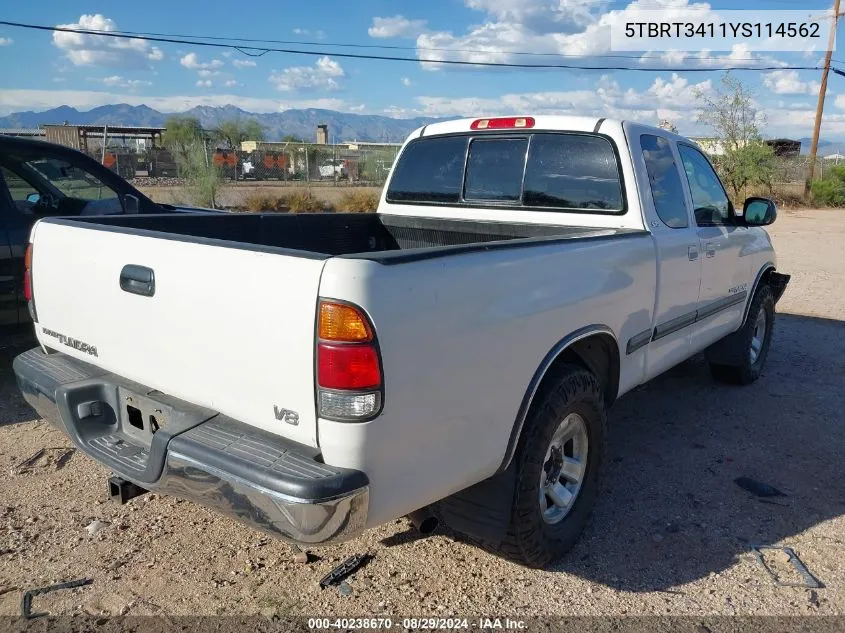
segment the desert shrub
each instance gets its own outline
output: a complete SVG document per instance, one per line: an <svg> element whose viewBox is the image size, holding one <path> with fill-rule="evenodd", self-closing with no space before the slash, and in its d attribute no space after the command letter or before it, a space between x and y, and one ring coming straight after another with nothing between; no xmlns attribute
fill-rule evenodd
<svg viewBox="0 0 845 633"><path fill-rule="evenodd" d="M287 194L283 197L286 205L291 212L298 213L310 213L326 211L331 209L331 205L324 201L316 197L310 189L303 189L299 190L295 190Z"/></svg>
<svg viewBox="0 0 845 633"><path fill-rule="evenodd" d="M248 195L244 200L243 206L246 211L255 212L267 212L284 210L288 203L285 198L262 192L255 192Z"/></svg>
<svg viewBox="0 0 845 633"><path fill-rule="evenodd" d="M369 190L360 189L346 192L341 197L337 206L339 211L344 212L372 212L376 211L379 203L379 193Z"/></svg>
<svg viewBox="0 0 845 633"><path fill-rule="evenodd" d="M825 177L822 179L813 181L811 187L814 202L821 204L832 206L845 206L845 166L835 166L826 170Z"/></svg>

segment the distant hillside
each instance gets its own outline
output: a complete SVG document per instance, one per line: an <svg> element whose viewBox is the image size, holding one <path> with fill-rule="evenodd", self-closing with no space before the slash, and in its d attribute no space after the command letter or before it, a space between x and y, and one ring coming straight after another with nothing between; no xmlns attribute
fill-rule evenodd
<svg viewBox="0 0 845 633"><path fill-rule="evenodd" d="M375 115L363 115L318 109L289 110L275 113L251 113L232 105L215 107L209 106L198 106L179 114L196 117L204 127L212 128L222 121L234 119L255 119L264 127L267 140L277 140L286 135L294 135L306 140L315 140L316 128L318 124L327 124L333 140L342 141L401 142L414 129L438 120L430 118L397 119ZM44 124L60 124L66 122L72 125L86 124L140 126L163 126L166 120L172 113L161 112L144 105L115 104L102 106L86 111L63 105L50 110L39 112L28 111L15 113L0 118L0 128L34 128Z"/></svg>

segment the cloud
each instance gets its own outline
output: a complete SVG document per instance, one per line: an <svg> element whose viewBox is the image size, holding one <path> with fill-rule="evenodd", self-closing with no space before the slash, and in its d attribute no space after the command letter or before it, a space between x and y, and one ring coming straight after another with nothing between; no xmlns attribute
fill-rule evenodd
<svg viewBox="0 0 845 633"><path fill-rule="evenodd" d="M411 20L400 15L390 17L374 17L372 26L367 30L370 37L379 39L394 38L413 38L420 34L425 28L427 20Z"/></svg>
<svg viewBox="0 0 845 633"><path fill-rule="evenodd" d="M330 90L335 90L339 88L338 79L345 76L345 72L339 64L327 56L318 59L314 66L290 67L278 72L273 72L269 77L269 81L274 84L279 91L286 92L296 90L313 90L317 89Z"/></svg>
<svg viewBox="0 0 845 633"><path fill-rule="evenodd" d="M692 67L733 67L746 65L751 61L772 61L772 58L753 55L746 46L740 45L725 54L677 52L647 53L636 60L597 57L611 53L611 25L618 22L643 21L641 9L660 9L666 22L683 22L691 9L710 11L710 4L693 0L635 0L622 9L600 12L609 4L604 0L464 0L466 7L485 13L485 19L472 25L463 33L433 30L421 32L416 39L417 57L438 61L460 61L472 63L553 63L577 65L586 63L591 66L650 65L656 68L683 64ZM423 63L424 69L433 70L444 68L440 63ZM537 53L542 56L525 56L524 52Z"/></svg>
<svg viewBox="0 0 845 633"><path fill-rule="evenodd" d="M243 84L235 80L226 80L224 84L225 87L239 87L243 85Z"/></svg>
<svg viewBox="0 0 845 633"><path fill-rule="evenodd" d="M412 81L407 77L403 77L402 79L401 77L401 82L404 86L408 87L412 85Z"/></svg>
<svg viewBox="0 0 845 633"><path fill-rule="evenodd" d="M212 81L207 79L205 80L200 79L199 81L198 79L195 85L198 87L210 87L213 85Z"/></svg>
<svg viewBox="0 0 845 633"><path fill-rule="evenodd" d="M180 59L180 64L186 68L193 70L205 70L219 68L223 66L223 62L218 59L213 59L208 62L201 62L197 54L193 52L187 54Z"/></svg>
<svg viewBox="0 0 845 633"><path fill-rule="evenodd" d="M161 61L165 56L160 49L143 40L131 38L128 39L57 31L52 34L52 44L62 50L69 61L76 66L100 66L134 68L150 67L150 62ZM114 21L100 14L89 15L85 14L80 17L77 23L60 25L61 27L79 29L111 32L117 29Z"/></svg>
<svg viewBox="0 0 845 633"><path fill-rule="evenodd" d="M197 71L197 75L201 78L207 78L221 74L219 71L215 71L206 69L202 69Z"/></svg>
<svg viewBox="0 0 845 633"><path fill-rule="evenodd" d="M103 91L5 89L0 91L0 115L27 110L42 111L54 108L58 103L84 110L107 104L124 103L131 105L145 105L163 112L183 112L197 106L222 106L234 104L250 112L261 113L277 112L292 109L301 109L314 108L351 112L360 105L334 98L298 99L282 99L254 98L224 93L219 94L155 96Z"/></svg>
<svg viewBox="0 0 845 633"><path fill-rule="evenodd" d="M820 87L820 83L813 81L802 82L800 79L798 71L792 70L778 70L762 75L762 81L764 86L776 94L787 95L814 94L818 94Z"/></svg>
<svg viewBox="0 0 845 633"><path fill-rule="evenodd" d="M88 78L89 81L96 81L110 87L118 87L122 88L135 89L152 85L152 81L133 79L125 79L124 77L117 75L114 75L102 78Z"/></svg>
<svg viewBox="0 0 845 633"><path fill-rule="evenodd" d="M327 35L324 31L320 30L313 31L308 29L295 28L291 31L295 34L299 36L307 36L312 37L319 40L325 39Z"/></svg>
<svg viewBox="0 0 845 633"><path fill-rule="evenodd" d="M231 63L237 68L254 67L256 66L256 62L252 60L236 59Z"/></svg>
<svg viewBox="0 0 845 633"><path fill-rule="evenodd" d="M9 46L13 44L14 40L11 38L4 37L0 37L0 46Z"/></svg>

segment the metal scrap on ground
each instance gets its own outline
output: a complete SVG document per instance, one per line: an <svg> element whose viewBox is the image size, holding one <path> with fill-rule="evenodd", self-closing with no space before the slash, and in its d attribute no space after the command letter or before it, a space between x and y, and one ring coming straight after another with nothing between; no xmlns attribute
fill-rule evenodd
<svg viewBox="0 0 845 633"><path fill-rule="evenodd" d="M338 584L347 578L351 574L359 569L369 561L373 557L368 553L364 553L351 556L321 579L319 583L320 587L323 588Z"/></svg>
<svg viewBox="0 0 845 633"><path fill-rule="evenodd" d="M32 613L31 610L32 599L34 596L62 589L69 589L88 585L93 583L93 579L80 579L25 591L23 595L21 605L21 614L27 620L49 615L45 612L39 613Z"/></svg>
<svg viewBox="0 0 845 633"><path fill-rule="evenodd" d="M824 588L824 584L813 575L800 559L792 548L788 547L774 546L755 546L753 549L758 562L769 575L773 582L776 586L797 587L804 587L813 589ZM788 582L782 581L778 575L766 563L763 556L762 550L768 550L781 551L787 555L788 561L793 567L803 578L803 582Z"/></svg>

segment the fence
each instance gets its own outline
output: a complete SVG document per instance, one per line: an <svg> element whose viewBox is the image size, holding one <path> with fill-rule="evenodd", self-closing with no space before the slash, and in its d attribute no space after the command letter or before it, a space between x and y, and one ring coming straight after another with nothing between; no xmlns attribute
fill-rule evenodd
<svg viewBox="0 0 845 633"><path fill-rule="evenodd" d="M360 144L324 145L297 143L267 143L252 151L235 151L210 148L207 152L207 164L216 166L224 179L232 181L271 181L334 184L354 184L380 186L384 184L399 150L400 145L366 145ZM178 162L168 151L158 148L138 152L126 147L111 147L104 151L91 152L92 156L128 180L138 177L159 178L177 178L181 176Z"/></svg>

